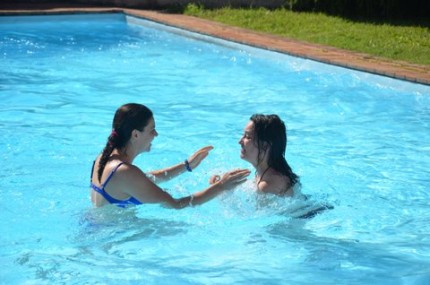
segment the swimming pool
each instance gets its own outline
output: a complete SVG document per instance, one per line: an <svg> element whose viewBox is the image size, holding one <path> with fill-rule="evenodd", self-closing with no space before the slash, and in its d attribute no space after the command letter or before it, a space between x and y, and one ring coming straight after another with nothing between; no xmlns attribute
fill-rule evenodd
<svg viewBox="0 0 430 285"><path fill-rule="evenodd" d="M193 34L119 14L0 17L0 109L0 145L2 160L0 203L2 208L0 247L0 281L5 284L37 283L42 284L72 283L77 284L273 284L348 284L428 284L430 280L429 198L430 136L430 87L336 67L205 37L201 40ZM162 186L178 197L204 188L210 175L235 167L249 167L239 156L238 140L250 115L257 112L279 114L286 122L288 129L287 157L292 167L301 177L304 192L314 200L331 203L336 207L309 220L292 219L289 213L297 205L286 198L264 201L253 193L251 182L200 207L177 211L146 205L127 210L92 209L89 199L89 178L92 160L102 148L109 133L113 111L126 101L147 104L154 111L159 135L153 143L152 151L134 161L145 171L180 162L200 146L211 144L216 148L198 169Z"/></svg>

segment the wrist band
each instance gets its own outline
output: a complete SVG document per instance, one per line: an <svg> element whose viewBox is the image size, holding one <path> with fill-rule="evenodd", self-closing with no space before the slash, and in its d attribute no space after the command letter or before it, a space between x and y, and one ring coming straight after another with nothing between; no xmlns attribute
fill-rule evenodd
<svg viewBox="0 0 430 285"><path fill-rule="evenodd" d="M192 170L187 159L183 162L185 163L185 168L188 170L186 171L192 172Z"/></svg>

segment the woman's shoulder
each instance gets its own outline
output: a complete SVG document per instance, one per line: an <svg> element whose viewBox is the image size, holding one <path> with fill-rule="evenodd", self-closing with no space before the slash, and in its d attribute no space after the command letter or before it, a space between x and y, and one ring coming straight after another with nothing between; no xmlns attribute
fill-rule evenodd
<svg viewBox="0 0 430 285"><path fill-rule="evenodd" d="M270 193L280 195L285 195L291 188L291 182L289 178L273 169L269 169L266 174L260 182L258 186L258 189L266 193Z"/></svg>
<svg viewBox="0 0 430 285"><path fill-rule="evenodd" d="M260 182L258 186L258 189L266 193L270 193L280 195L284 194L289 190L290 186L290 181L288 177L280 173L273 169L269 169L266 173L263 178Z"/></svg>
<svg viewBox="0 0 430 285"><path fill-rule="evenodd" d="M268 179L270 179L273 183L289 187L289 186L291 183L289 177L271 168L268 172Z"/></svg>
<svg viewBox="0 0 430 285"><path fill-rule="evenodd" d="M115 163L114 165L113 163L112 169L116 169L114 168L117 167L116 171L116 175L117 177L126 181L129 183L133 184L134 182L138 184L147 182L149 179L145 173L138 167L132 164L125 162L117 162L115 167Z"/></svg>
<svg viewBox="0 0 430 285"><path fill-rule="evenodd" d="M114 170L120 175L128 175L126 174L132 175L141 172L139 168L136 166L132 164L129 164L129 163L117 160L113 160L115 161L111 161L105 166L108 168L112 170Z"/></svg>

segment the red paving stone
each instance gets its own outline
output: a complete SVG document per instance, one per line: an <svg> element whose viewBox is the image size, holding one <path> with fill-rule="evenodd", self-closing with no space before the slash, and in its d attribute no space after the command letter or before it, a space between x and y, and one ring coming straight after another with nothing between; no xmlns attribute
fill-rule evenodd
<svg viewBox="0 0 430 285"><path fill-rule="evenodd" d="M326 46L298 41L278 36L251 31L185 15L165 13L158 11L119 8L70 6L66 7L62 4L61 8L57 8L47 5L41 6L39 5L28 8L28 5L24 7L16 6L0 8L0 15L46 14L86 13L105 12L119 12L157 22L203 34L253 46L284 53L291 55L349 68L373 73L424 84L430 85L430 65L420 65L380 58L366 54L348 51Z"/></svg>

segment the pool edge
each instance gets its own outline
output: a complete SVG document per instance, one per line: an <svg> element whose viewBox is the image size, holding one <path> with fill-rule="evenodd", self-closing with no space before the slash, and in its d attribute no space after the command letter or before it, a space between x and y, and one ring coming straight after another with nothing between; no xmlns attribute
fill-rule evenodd
<svg viewBox="0 0 430 285"><path fill-rule="evenodd" d="M27 15L74 14L83 13L120 13L149 20L163 24L187 30L201 34L255 47L283 53L293 56L317 61L346 68L380 75L397 79L426 85L430 85L430 65L421 65L400 61L391 60L357 52L348 51L332 47L321 45L308 43L283 37L252 31L186 15L178 14L170 14L159 11L112 7L75 7L71 8L34 9L30 10L0 10L0 16Z"/></svg>

